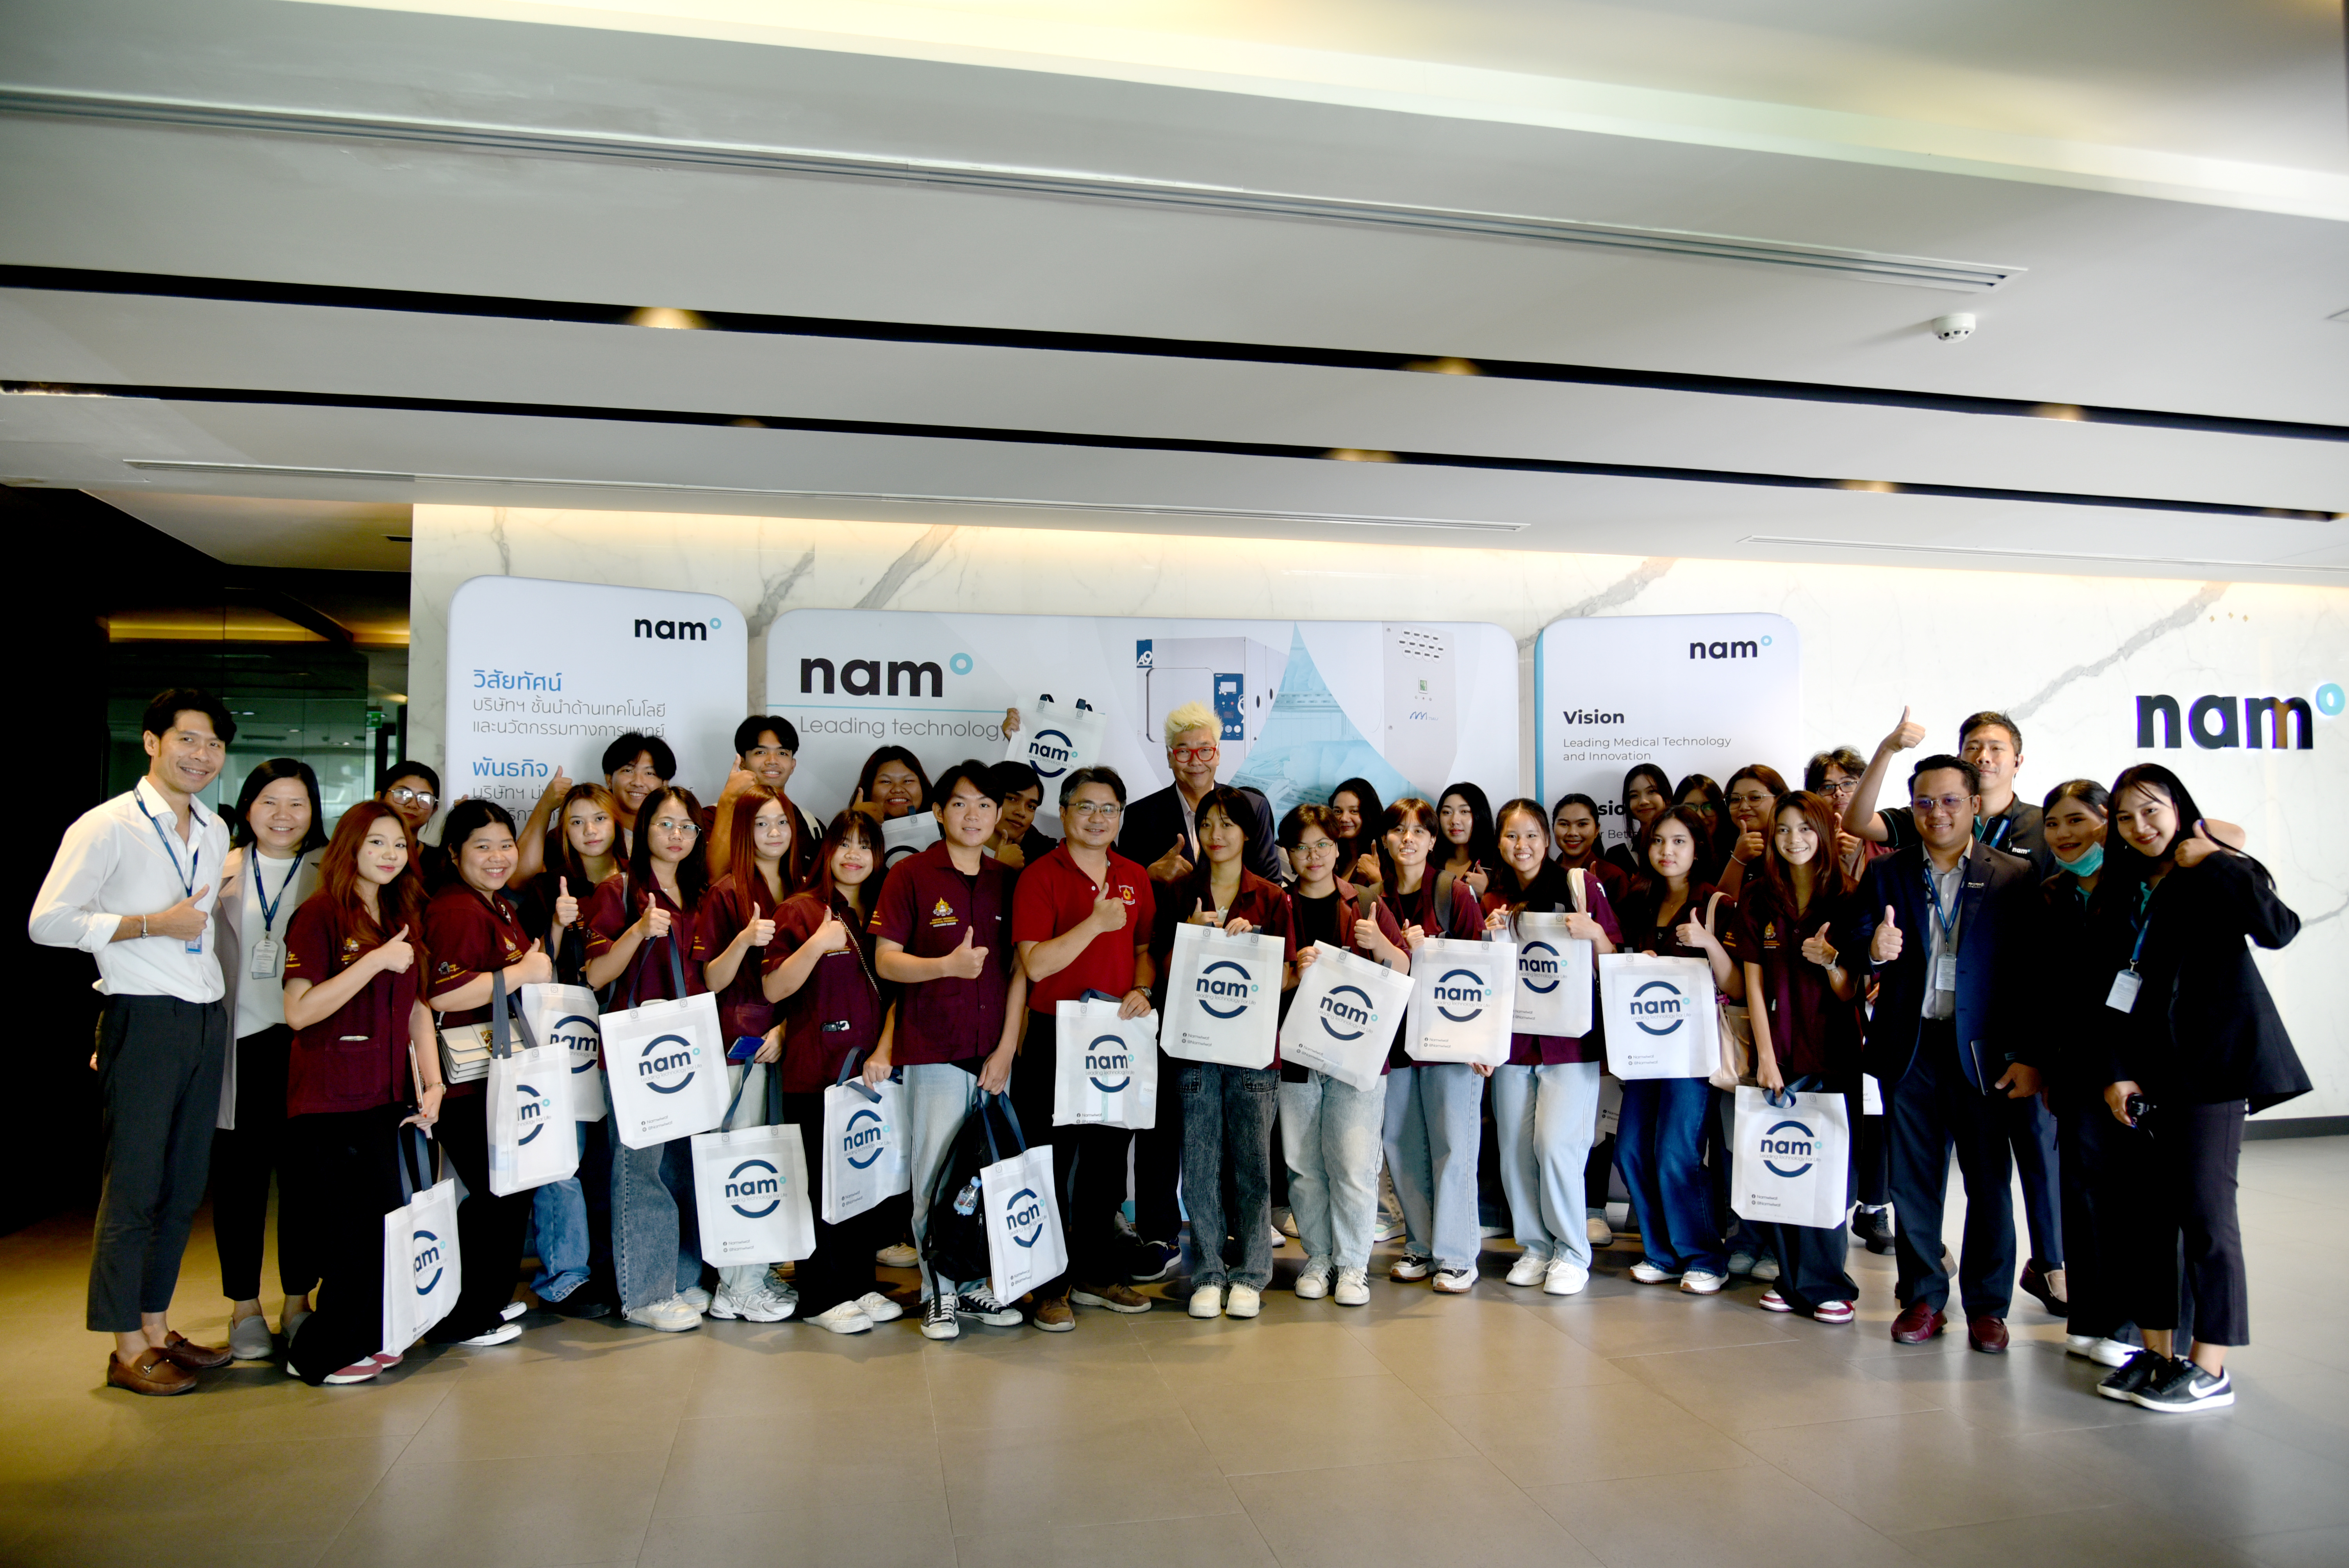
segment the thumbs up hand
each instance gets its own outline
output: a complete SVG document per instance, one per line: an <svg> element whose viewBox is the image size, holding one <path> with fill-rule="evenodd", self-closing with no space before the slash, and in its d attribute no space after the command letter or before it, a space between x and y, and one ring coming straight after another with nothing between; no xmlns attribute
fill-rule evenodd
<svg viewBox="0 0 2349 1568"><path fill-rule="evenodd" d="M1225 920L1225 912L1220 909L1209 910L1202 899L1195 902L1195 913L1185 920L1187 923L1213 926L1221 926Z"/></svg>
<svg viewBox="0 0 2349 1568"><path fill-rule="evenodd" d="M558 894L554 907L555 924L567 929L577 922L580 911L579 901L568 892L566 877L558 877Z"/></svg>
<svg viewBox="0 0 2349 1568"><path fill-rule="evenodd" d="M415 956L414 948L408 939L409 927L404 923L397 934L376 950L382 968L389 973L406 973L412 967Z"/></svg>
<svg viewBox="0 0 2349 1568"><path fill-rule="evenodd" d="M1115 886L1105 882L1094 902L1091 921L1095 932L1105 934L1123 929L1128 918L1128 907Z"/></svg>
<svg viewBox="0 0 2349 1568"><path fill-rule="evenodd" d="M1904 706L1903 715L1899 724L1886 738L1881 749L1895 751L1915 748L1924 740L1926 733L1924 727L1913 721L1910 707Z"/></svg>
<svg viewBox="0 0 2349 1568"><path fill-rule="evenodd" d="M212 891L209 882L165 910L148 918L147 926L148 934L190 941L202 939L207 928L208 914L196 905Z"/></svg>
<svg viewBox="0 0 2349 1568"><path fill-rule="evenodd" d="M974 945L974 934L971 928L966 926L960 944L941 961L948 976L965 979L976 979L984 973L989 949Z"/></svg>
<svg viewBox="0 0 2349 1568"><path fill-rule="evenodd" d="M744 934L750 946L763 947L771 943L775 934L776 922L771 918L761 917L751 920L744 928Z"/></svg>
<svg viewBox="0 0 2349 1568"><path fill-rule="evenodd" d="M1835 967L1837 962L1837 950L1827 941L1832 923L1823 923L1817 933L1804 942L1801 950L1804 959L1824 967Z"/></svg>
<svg viewBox="0 0 2349 1568"><path fill-rule="evenodd" d="M671 917L667 909L657 902L650 902L640 922L646 940L652 940L667 935L670 930Z"/></svg>
<svg viewBox="0 0 2349 1568"><path fill-rule="evenodd" d="M1870 945L1871 960L1879 965L1895 961L1903 951L1903 936L1897 925L1894 908L1889 905L1884 909L1882 921L1874 934Z"/></svg>
<svg viewBox="0 0 2349 1568"><path fill-rule="evenodd" d="M2190 833L2180 835L2173 846L2174 863L2180 869L2189 869L2213 854L2224 852L2226 847L2212 837L2204 821L2198 820L2193 825Z"/></svg>
<svg viewBox="0 0 2349 1568"><path fill-rule="evenodd" d="M1168 882L1179 881L1192 871L1193 864L1186 856L1187 841L1178 835L1170 849L1150 864L1148 871L1153 882Z"/></svg>

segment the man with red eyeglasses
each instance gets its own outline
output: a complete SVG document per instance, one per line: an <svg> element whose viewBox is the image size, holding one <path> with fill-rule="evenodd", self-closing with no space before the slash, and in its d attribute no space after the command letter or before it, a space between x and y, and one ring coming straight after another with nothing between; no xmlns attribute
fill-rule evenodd
<svg viewBox="0 0 2349 1568"><path fill-rule="evenodd" d="M1127 806L1116 847L1117 853L1145 865L1154 884L1176 882L1192 872L1200 854L1195 818L1196 804L1216 786L1223 729L1221 718L1205 703L1192 702L1172 710L1164 720L1166 758L1175 782ZM1257 830L1242 860L1247 870L1269 880L1281 881L1274 826L1275 814L1260 791L1238 786L1257 808Z"/></svg>

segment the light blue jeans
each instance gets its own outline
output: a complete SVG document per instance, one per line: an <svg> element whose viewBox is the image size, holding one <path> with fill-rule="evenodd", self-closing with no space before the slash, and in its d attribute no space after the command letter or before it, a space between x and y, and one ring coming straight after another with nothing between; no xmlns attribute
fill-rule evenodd
<svg viewBox="0 0 2349 1568"><path fill-rule="evenodd" d="M930 1191L964 1122L978 1101L978 1075L951 1063L908 1064L899 1069L904 1086L904 1108L907 1127L912 1227L917 1249L926 1238ZM928 1301L934 1291L926 1256L920 1264L922 1300ZM948 1281L947 1286L957 1290L964 1282Z"/></svg>
<svg viewBox="0 0 2349 1568"><path fill-rule="evenodd" d="M1500 1172L1514 1222L1515 1238L1529 1255L1554 1260L1563 1256L1588 1270L1591 1259L1586 1213L1586 1166L1594 1139L1602 1064L1594 1062L1501 1067L1494 1070L1493 1091Z"/></svg>
<svg viewBox="0 0 2349 1568"><path fill-rule="evenodd" d="M719 1130L730 1130L768 1125L771 1119L768 1101L768 1084L771 1069L761 1063L729 1064L729 1094L733 1107ZM762 1263L719 1267L720 1287L734 1295L749 1295L766 1282L771 1265Z"/></svg>
<svg viewBox="0 0 2349 1568"><path fill-rule="evenodd" d="M614 1263L624 1312L642 1309L698 1284L701 1273L690 1137L681 1137L643 1149L631 1149L616 1140L613 1152L611 1218Z"/></svg>
<svg viewBox="0 0 2349 1568"><path fill-rule="evenodd" d="M1406 1224L1406 1251L1434 1258L1440 1270L1464 1270L1475 1267L1481 1251L1477 1206L1477 1169L1481 1140L1482 1078L1465 1063L1431 1063L1394 1068L1389 1075L1384 1109L1383 1149Z"/></svg>
<svg viewBox="0 0 2349 1568"><path fill-rule="evenodd" d="M1183 1112L1182 1200L1190 1222L1190 1278L1192 1289L1241 1284L1261 1292L1271 1275L1269 1138L1279 1087L1277 1070L1185 1060L1178 1072ZM1227 1169L1233 1176L1234 1210L1225 1212L1222 1176ZM1237 1238L1241 1255L1237 1265L1226 1263L1226 1237Z"/></svg>
<svg viewBox="0 0 2349 1568"><path fill-rule="evenodd" d="M1305 1082L1279 1084L1279 1125L1289 1177L1289 1199L1299 1238L1310 1262L1327 1263L1338 1270L1367 1270L1376 1211L1388 1079L1381 1078L1366 1091L1316 1069Z"/></svg>
<svg viewBox="0 0 2349 1568"><path fill-rule="evenodd" d="M572 1177L534 1189L532 1218L540 1268L530 1283L530 1290L544 1303L561 1302L590 1278L590 1233L584 1186L576 1173ZM588 1123L574 1122L579 1155L585 1153Z"/></svg>

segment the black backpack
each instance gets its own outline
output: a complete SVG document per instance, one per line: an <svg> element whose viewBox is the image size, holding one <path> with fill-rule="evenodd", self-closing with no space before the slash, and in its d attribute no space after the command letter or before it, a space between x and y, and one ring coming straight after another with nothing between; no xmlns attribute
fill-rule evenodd
<svg viewBox="0 0 2349 1568"><path fill-rule="evenodd" d="M982 1203L981 1171L1001 1159L1004 1141L1016 1153L1027 1145L1007 1095L983 1093L958 1131L931 1188L922 1251L926 1267L939 1288L988 1278L991 1271L986 1220ZM1009 1140L999 1140L995 1124L999 1117L1008 1130Z"/></svg>

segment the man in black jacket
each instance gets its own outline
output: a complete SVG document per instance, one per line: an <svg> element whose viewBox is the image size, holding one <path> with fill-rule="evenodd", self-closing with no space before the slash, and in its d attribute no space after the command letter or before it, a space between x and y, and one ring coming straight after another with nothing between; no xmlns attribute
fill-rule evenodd
<svg viewBox="0 0 2349 1568"><path fill-rule="evenodd" d="M1942 1332L1951 1280L1942 1266L1941 1224L1950 1155L1954 1145L1967 1192L1967 1216L1959 1281L1971 1345L1996 1353L2008 1347L2004 1319L2013 1291L2016 1258L2006 1123L1993 1097L2021 1099L2040 1088L2037 1070L2018 1057L2027 1037L2012 1016L2013 967L2023 960L2032 877L2029 861L1976 841L1980 778L1971 762L1945 754L1926 758L1910 775L1911 811L1920 841L1870 864L1862 879L1857 940L1866 944L1881 983L1868 1030L1865 1066L1885 1088L1901 1312L1891 1328L1896 1342L1919 1345Z"/></svg>
<svg viewBox="0 0 2349 1568"><path fill-rule="evenodd" d="M1170 711L1164 724L1167 762L1175 782L1127 806L1116 846L1119 853L1145 865L1154 884L1177 882L1189 874L1200 857L1195 816L1196 802L1216 786L1223 728L1221 719L1206 705L1195 702ZM1268 801L1259 791L1239 785L1257 809L1257 827L1242 861L1247 870L1273 882L1282 882L1276 840L1277 824Z"/></svg>

